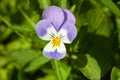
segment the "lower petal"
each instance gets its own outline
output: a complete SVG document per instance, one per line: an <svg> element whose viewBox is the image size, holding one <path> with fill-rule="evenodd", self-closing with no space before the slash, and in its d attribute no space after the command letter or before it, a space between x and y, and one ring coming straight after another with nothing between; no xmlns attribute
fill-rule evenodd
<svg viewBox="0 0 120 80"><path fill-rule="evenodd" d="M43 55L48 58L52 59L59 60L65 57L66 53L66 49L64 43L63 45L62 41L59 47L53 47L52 45L52 41L50 42L44 47L43 51Z"/></svg>

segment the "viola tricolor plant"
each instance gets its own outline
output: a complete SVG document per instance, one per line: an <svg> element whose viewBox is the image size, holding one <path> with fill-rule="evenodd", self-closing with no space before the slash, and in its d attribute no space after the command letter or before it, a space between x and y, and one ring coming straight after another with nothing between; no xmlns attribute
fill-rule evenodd
<svg viewBox="0 0 120 80"><path fill-rule="evenodd" d="M75 25L76 20L74 16L68 9L64 8L60 8L56 6L52 6L48 7L48 8L44 10L42 15L43 19L39 21L36 25L36 32L39 38L44 39L42 40L51 41L44 47L43 51L43 55L48 58L53 59L59 60L60 59L64 58L66 54L66 49L64 43L68 43L68 44L72 42L76 36L77 35L77 31Z"/></svg>

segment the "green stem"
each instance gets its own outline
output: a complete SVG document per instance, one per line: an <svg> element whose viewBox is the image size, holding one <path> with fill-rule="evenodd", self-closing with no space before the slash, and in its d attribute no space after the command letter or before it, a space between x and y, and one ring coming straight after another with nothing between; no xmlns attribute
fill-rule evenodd
<svg viewBox="0 0 120 80"><path fill-rule="evenodd" d="M23 75L22 70L23 69L19 69L18 76L18 80L23 80L22 77L22 73Z"/></svg>
<svg viewBox="0 0 120 80"><path fill-rule="evenodd" d="M24 17L31 25L33 27L35 27L35 22L34 24L32 20L31 22L31 20L27 15L21 8L19 5L18 8L21 13Z"/></svg>
<svg viewBox="0 0 120 80"><path fill-rule="evenodd" d="M77 14L76 15L78 16L81 9L82 4L84 0L78 0L76 8L77 10Z"/></svg>
<svg viewBox="0 0 120 80"><path fill-rule="evenodd" d="M4 17L0 16L0 19L11 29L19 36L24 38L24 36L22 35L17 31L13 29L12 24L9 23Z"/></svg>
<svg viewBox="0 0 120 80"><path fill-rule="evenodd" d="M56 72L57 80L62 80L62 76L59 68L59 62L57 60L53 60L53 65L55 66L53 66Z"/></svg>

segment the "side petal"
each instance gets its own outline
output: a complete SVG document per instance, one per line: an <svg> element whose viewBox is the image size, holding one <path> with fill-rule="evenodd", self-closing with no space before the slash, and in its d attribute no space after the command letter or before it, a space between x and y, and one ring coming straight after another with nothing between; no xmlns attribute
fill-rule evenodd
<svg viewBox="0 0 120 80"><path fill-rule="evenodd" d="M65 57L66 53L66 49L64 44L63 43L62 41L59 47L53 47L52 45L52 41L50 42L44 47L43 51L43 55L48 58L52 59L59 60Z"/></svg>
<svg viewBox="0 0 120 80"><path fill-rule="evenodd" d="M51 21L46 20L43 20L39 21L36 25L36 32L39 38L40 38L44 40L51 40L53 36L57 33L55 29L51 23L49 22Z"/></svg>
<svg viewBox="0 0 120 80"><path fill-rule="evenodd" d="M59 32L58 31L58 36L59 34L61 38L64 43L71 43L73 41L77 34L77 31L75 25L67 21L61 28Z"/></svg>
<svg viewBox="0 0 120 80"><path fill-rule="evenodd" d="M62 10L63 10L65 15L66 15L67 20L72 23L75 24L76 20L74 15L71 13L73 12L71 12L67 9L66 8L62 8Z"/></svg>
<svg viewBox="0 0 120 80"><path fill-rule="evenodd" d="M56 29L58 31L64 20L64 14L62 9L56 6L51 6L49 7L43 11L42 17L45 19L47 19L51 21L54 25L54 26Z"/></svg>

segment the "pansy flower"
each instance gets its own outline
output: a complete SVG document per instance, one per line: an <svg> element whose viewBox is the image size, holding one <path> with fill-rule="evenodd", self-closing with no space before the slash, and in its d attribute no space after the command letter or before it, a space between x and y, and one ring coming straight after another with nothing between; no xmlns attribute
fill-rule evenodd
<svg viewBox="0 0 120 80"><path fill-rule="evenodd" d="M63 8L60 8L56 6L51 6L49 7L43 11L42 17L43 19L39 21L36 25L36 32L39 38L44 39L42 40L50 41L43 49L43 55L48 58L53 59L54 59L58 60L64 58L66 54L66 49L64 43L68 43L68 44L72 42L76 36L77 35L77 31L75 25L75 21L76 23L74 15L67 9Z"/></svg>

